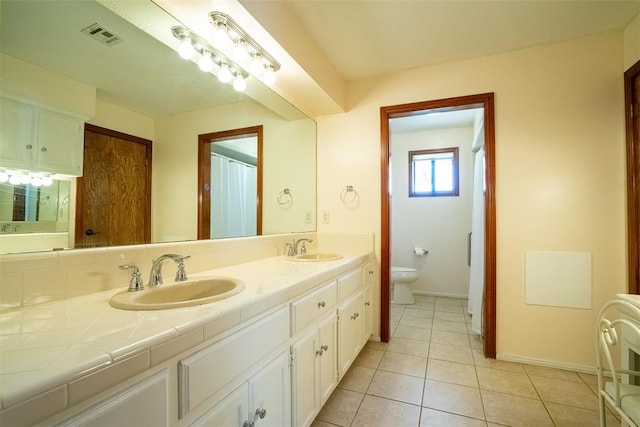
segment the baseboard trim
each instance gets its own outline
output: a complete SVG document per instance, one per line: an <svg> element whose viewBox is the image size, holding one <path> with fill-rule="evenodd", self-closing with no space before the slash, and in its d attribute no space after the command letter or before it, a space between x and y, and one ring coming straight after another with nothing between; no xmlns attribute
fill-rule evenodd
<svg viewBox="0 0 640 427"><path fill-rule="evenodd" d="M539 366L543 367L559 369L595 375L597 374L597 370L595 366L590 366L567 363L542 359L531 358L522 356L497 353L495 358L498 360Z"/></svg>
<svg viewBox="0 0 640 427"><path fill-rule="evenodd" d="M446 293L427 291L423 291L415 290L413 291L414 295L422 295L438 297L442 297L458 299L467 299L469 295L455 294Z"/></svg>

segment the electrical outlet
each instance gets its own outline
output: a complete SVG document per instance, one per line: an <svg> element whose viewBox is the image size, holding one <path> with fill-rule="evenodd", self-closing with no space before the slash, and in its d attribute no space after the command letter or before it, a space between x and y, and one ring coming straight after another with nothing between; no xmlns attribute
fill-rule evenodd
<svg viewBox="0 0 640 427"><path fill-rule="evenodd" d="M329 210L324 210L322 213L322 223L325 224L329 224L330 222L330 214Z"/></svg>
<svg viewBox="0 0 640 427"><path fill-rule="evenodd" d="M312 222L312 212L310 210L306 210L308 211L305 211L305 224L311 224Z"/></svg>

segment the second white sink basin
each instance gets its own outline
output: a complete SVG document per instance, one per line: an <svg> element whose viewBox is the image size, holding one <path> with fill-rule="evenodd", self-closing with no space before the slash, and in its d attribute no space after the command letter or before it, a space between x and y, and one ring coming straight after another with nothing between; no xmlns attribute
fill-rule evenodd
<svg viewBox="0 0 640 427"><path fill-rule="evenodd" d="M332 252L307 252L309 253L300 254L286 258L291 261L308 262L315 262L336 260L342 258L342 255Z"/></svg>
<svg viewBox="0 0 640 427"><path fill-rule="evenodd" d="M182 282L161 285L140 291L131 292L127 290L114 294L110 300L110 305L116 308L130 310L154 310L186 307L204 304L228 298L241 292L245 286L241 281L227 277L201 277Z"/></svg>

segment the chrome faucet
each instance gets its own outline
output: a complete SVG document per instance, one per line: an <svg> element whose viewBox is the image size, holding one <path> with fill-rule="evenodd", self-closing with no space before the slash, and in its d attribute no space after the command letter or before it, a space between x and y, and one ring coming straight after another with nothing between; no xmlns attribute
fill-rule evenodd
<svg viewBox="0 0 640 427"><path fill-rule="evenodd" d="M305 254L307 251L306 247L306 243L312 243L313 241L312 239L302 238L297 240L293 239L292 243L287 243L288 250L287 251L287 256L295 256L299 254Z"/></svg>
<svg viewBox="0 0 640 427"><path fill-rule="evenodd" d="M178 264L178 266L175 278L175 282L186 281L187 277L184 266L184 260L190 258L190 256L185 256L174 254L165 254L154 260L151 268L150 277L148 284L150 286L156 286L162 284L163 282L161 271L162 266L163 262L168 259L172 260Z"/></svg>

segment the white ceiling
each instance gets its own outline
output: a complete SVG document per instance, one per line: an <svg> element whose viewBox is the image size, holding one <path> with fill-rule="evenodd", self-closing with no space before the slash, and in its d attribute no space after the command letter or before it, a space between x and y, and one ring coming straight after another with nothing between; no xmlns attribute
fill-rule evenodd
<svg viewBox="0 0 640 427"><path fill-rule="evenodd" d="M591 0L336 0L284 0L344 79L349 80L382 73L414 68L456 60L472 58L611 31L622 31L640 12L640 1Z"/></svg>

